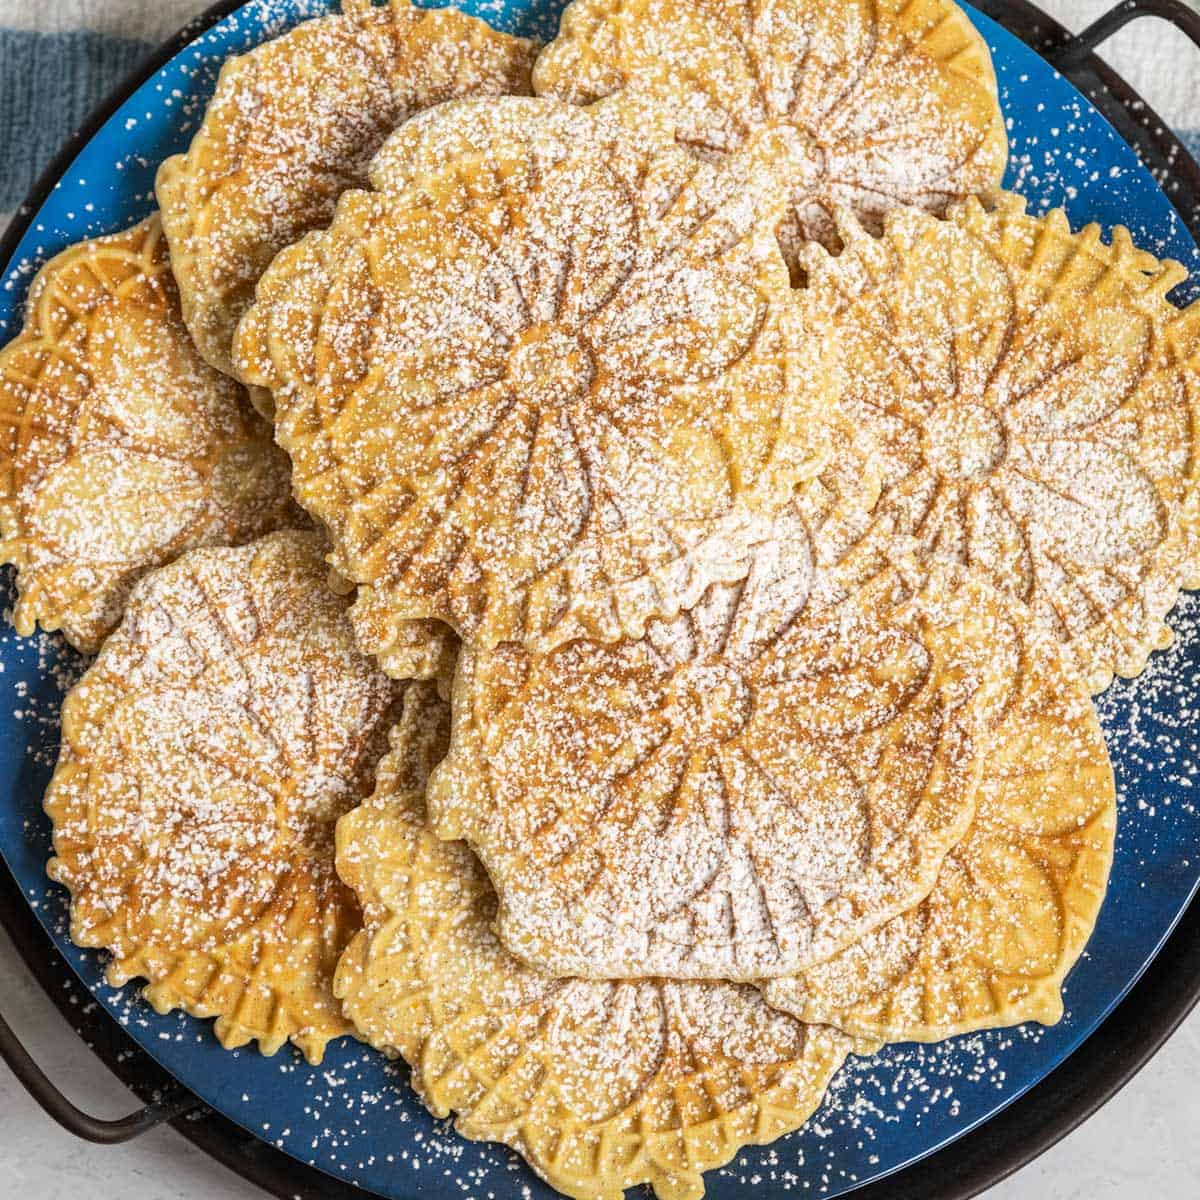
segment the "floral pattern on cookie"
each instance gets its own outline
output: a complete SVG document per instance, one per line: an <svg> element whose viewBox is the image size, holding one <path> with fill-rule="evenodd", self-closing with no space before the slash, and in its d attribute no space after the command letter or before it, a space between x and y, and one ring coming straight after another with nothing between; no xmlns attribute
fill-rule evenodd
<svg viewBox="0 0 1200 1200"><path fill-rule="evenodd" d="M711 169L675 150L637 144L597 119L575 139L562 138L562 113L578 127L584 114L551 101L503 100L446 105L422 124L429 138L444 130L458 147L465 113L484 150L413 188L348 194L332 226L279 255L267 273L238 336L239 365L248 379L275 391L278 439L292 457L297 499L332 532L335 567L396 618L438 618L478 645L514 640L542 647L584 634L613 639L695 602L711 582L744 578L756 546L769 540L798 483L820 470L829 454L827 424L835 408L819 318L801 329L771 228L777 155L748 154ZM511 136L504 115L515 109L526 118Z"/></svg>
<svg viewBox="0 0 1200 1200"><path fill-rule="evenodd" d="M542 656L508 644L491 651L464 649L455 683L455 721L450 753L433 777L429 797L431 820L442 837L465 837L486 865L499 895L498 933L513 952L555 974L607 978L653 975L750 980L786 974L819 961L926 896L947 851L959 841L973 817L980 753L1017 646L997 594L981 580L949 573L914 596L894 573L835 603L814 605L809 541L799 536L780 544L775 563L761 557L746 584L712 589L702 604L672 622L653 622L643 638L607 645L579 639Z"/></svg>
<svg viewBox="0 0 1200 1200"><path fill-rule="evenodd" d="M627 1187L649 1182L660 1200L697 1200L703 1193L702 1172L730 1161L742 1146L764 1143L804 1125L852 1043L829 1028L802 1024L771 1009L746 985L646 980L610 983L551 979L530 969L506 951L491 930L496 904L487 876L464 845L440 842L425 824L422 796L429 768L445 745L448 712L429 683L411 692L372 799L338 823L338 868L363 903L364 927L341 958L334 986L348 1013L371 1044L412 1064L414 1086L436 1116L456 1115L456 1128L466 1137L512 1145L551 1186L579 1200L618 1198Z"/></svg>
<svg viewBox="0 0 1200 1200"><path fill-rule="evenodd" d="M114 986L145 977L147 998L160 1013L179 1007L199 1017L216 1017L216 1035L228 1049L254 1040L268 1054L290 1039L317 1063L328 1040L352 1032L330 990L336 958L360 925L357 903L334 872L334 827L338 817L371 791L389 725L402 693L357 650L345 613L350 599L327 589L322 539L313 532L282 532L246 547L196 550L146 578L133 592L125 619L65 701L61 757L45 798L56 849L48 873L71 891L71 937L79 945L110 950L107 979Z"/></svg>
<svg viewBox="0 0 1200 1200"><path fill-rule="evenodd" d="M200 359L185 329L157 215L123 232L77 244L48 262L31 287L24 330L0 352L0 557L18 566L18 599L13 618L18 633L60 629L76 649L93 653L120 619L131 587L148 571L197 546L243 543L271 530L303 523L303 515L291 504L289 467L265 423L251 409L244 389Z"/></svg>
<svg viewBox="0 0 1200 1200"><path fill-rule="evenodd" d="M664 132L706 158L723 155L782 125L801 133L808 153L787 180L788 212L779 234L791 260L805 238L836 245L835 209L846 205L874 229L890 209L913 204L940 214L951 202L998 186L1006 164L1007 141L988 49L962 10L948 0L860 0L832 3L821 0L576 0L565 10L559 35L540 56L534 70L534 91L580 104L612 96L639 130L665 126Z"/></svg>
<svg viewBox="0 0 1200 1200"><path fill-rule="evenodd" d="M1005 195L990 210L972 200L941 221L910 211L893 217L883 238L871 237L848 220L842 227L847 247L835 258L810 245L803 255L809 283L801 301L833 316L838 342L854 369L842 397L847 418L876 441L883 472L883 491L870 526L853 552L865 577L898 549L915 548L925 561L953 559L985 572L997 587L1021 600L1067 649L1073 666L1097 692L1116 674L1133 676L1171 636L1162 619L1183 588L1200 584L1198 471L1195 438L1200 422L1200 308L1179 311L1166 297L1184 269L1137 250L1119 226L1107 245L1094 225L1073 235L1062 212L1029 216L1020 197Z"/></svg>

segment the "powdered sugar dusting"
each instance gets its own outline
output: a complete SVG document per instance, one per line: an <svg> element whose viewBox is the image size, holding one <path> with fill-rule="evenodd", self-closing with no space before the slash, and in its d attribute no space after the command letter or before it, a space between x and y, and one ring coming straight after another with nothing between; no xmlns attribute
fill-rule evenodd
<svg viewBox="0 0 1200 1200"><path fill-rule="evenodd" d="M387 134L412 113L457 96L528 91L533 46L450 10L426 12L399 0L382 7L356 4L341 13L310 21L223 67L217 90L186 155L167 160L158 174L156 188L189 329L206 359L227 373L234 373L228 350L238 321L251 301L257 280L276 253L308 231L327 224L341 191L363 183L369 162Z"/></svg>
<svg viewBox="0 0 1200 1200"><path fill-rule="evenodd" d="M850 4L806 5L709 4L704 0L577 0L565 10L560 34L537 61L534 91L583 104L608 95L630 107L629 121L640 128L657 121L673 138L705 157L726 155L771 127L789 127L803 136L807 154L788 179L789 210L778 234L791 263L802 240L813 237L836 246L835 209L846 205L874 229L889 209L909 203L940 213L950 202L997 186L1005 166L1006 144L991 65L981 39L955 4L934 4L918 15Z"/></svg>
<svg viewBox="0 0 1200 1200"><path fill-rule="evenodd" d="M710 583L741 579L755 546L771 539L773 518L789 504L793 486L823 466L828 395L819 320L807 338L796 336L787 272L770 233L783 203L777 183L788 162L786 147L767 137L715 169L557 102L504 98L450 104L418 118L425 173L410 169L415 189L347 193L331 226L278 256L240 327L234 354L244 379L275 391L277 437L292 457L297 496L331 531L337 570L375 592L397 618L439 618L482 645L513 638L547 646L584 633L639 633L648 619L693 605ZM376 180L385 184L415 139L405 126L384 149Z"/></svg>
<svg viewBox="0 0 1200 1200"><path fill-rule="evenodd" d="M755 609L771 584L755 575L743 587L713 590L698 609L670 624L652 622L644 639L607 646L577 640L542 658L511 648L463 651L455 687L456 719L450 753L430 788L431 817L442 836L465 836L479 852L500 893L499 934L519 955L559 975L749 979L783 975L820 960L923 897L946 850L960 839L972 814L981 731L995 678L1014 671L1011 637L988 589L945 577L916 597L893 597L883 584L826 612L807 610L808 579L799 571L798 591L760 626Z"/></svg>
<svg viewBox="0 0 1200 1200"><path fill-rule="evenodd" d="M719 1177L731 1193L761 1191L765 1179L802 1194L837 1194L851 1180L895 1167L915 1144L930 1145L982 1115L1058 1059L1099 1016L1120 981L1136 967L1192 882L1188 847L1196 845L1190 789L1194 782L1193 751L1186 727L1196 701L1187 682L1195 644L1189 600L1181 617L1184 649L1150 659L1165 666L1152 695L1119 683L1101 699L1117 747L1125 735L1133 745L1131 765L1116 764L1127 786L1117 872L1134 893L1125 908L1123 887L1114 891L1101 925L1096 940L1097 958L1083 963L1071 982L1077 1009L1058 1030L961 1039L946 1049L893 1052L844 1077L826 1117L807 1133L766 1151L748 1152ZM373 1114L380 1113L389 1132L403 1103L397 1071L354 1047L338 1052L337 1068L322 1075L294 1063L263 1064L253 1055L237 1054L231 1062L205 1053L209 1039L188 1021L157 1018L105 990L102 995L166 1055L191 1052L205 1077L205 1087L258 1132L306 1158L317 1157L338 1176L403 1193L416 1180L469 1194L538 1189L519 1165L501 1154L471 1149L413 1109L400 1116L413 1141L393 1151L370 1142ZM1107 135L1081 105L1076 107L1078 126L1048 133L1034 155L1015 130L1019 160L1036 160L1037 171L1025 174L1025 186L1047 204L1063 199L1078 204L1072 218L1124 219L1129 197L1139 197L1134 171L1112 180L1107 170L1082 174L1072 165ZM52 638L23 645L5 637L6 674L10 680L26 667L25 696L16 701L31 730L41 729L56 701L53 683L42 683L30 656L49 654ZM25 260L4 283L14 295L47 249L62 244L62 230L52 225L33 232ZM1134 238L1160 254L1169 239L1183 243L1174 216L1157 211ZM144 166L160 157L144 148L124 163L131 176L144 172L137 203L150 202ZM35 837L27 862L32 900L42 905L38 857L46 855ZM98 216L78 218L111 229L127 221L101 202ZM256 3L252 17L279 13L281 6ZM297 1119L283 1118L295 1093L302 1097ZM19 859L24 848L19 834L10 848ZM35 810L28 812L30 831L40 830ZM29 779L14 768L8 775L20 785ZM1036 83L1050 88L1050 74L1043 70ZM142 121L136 130L152 131L154 123ZM254 36L251 23L237 37ZM64 198L76 183L64 180ZM272 1088L279 1079L294 1087Z"/></svg>
<svg viewBox="0 0 1200 1200"><path fill-rule="evenodd" d="M897 536L910 539L926 557L968 562L1032 609L1037 620L1062 642L1091 689L1099 691L1117 674L1134 675L1163 635L1161 617L1200 563L1200 535L1195 516L1192 406L1196 403L1196 364L1200 357L1200 308L1181 314L1164 296L1185 275L1181 267L1139 252L1121 228L1106 246L1094 226L1072 234L1062 212L1031 218L1019 197L1005 194L986 207L969 200L941 223L911 210L893 215L882 240L845 225L846 249L835 258L810 245L802 256L810 280L801 302L833 313L843 350L856 365L843 399L851 419L874 433L884 464L884 490L859 556L886 558Z"/></svg>
<svg viewBox="0 0 1200 1200"><path fill-rule="evenodd" d="M367 794L398 691L355 649L345 611L349 599L327 591L319 534L278 533L244 548L195 551L147 578L132 595L124 620L65 703L63 749L44 802L54 825L54 856L48 873L71 890L71 934L76 943L112 951L109 980L148 979L147 996L160 1011L176 1006L217 1018L217 1036L234 1047L256 1037L270 1053L290 1036L317 1062L327 1040L349 1030L329 989L333 965L358 923L357 906L333 873L333 827L338 817Z"/></svg>
<svg viewBox="0 0 1200 1200"><path fill-rule="evenodd" d="M54 259L37 277L23 333L0 351L4 484L0 497L0 557L19 566L20 598L13 618L19 631L29 635L36 624L63 629L76 647L92 652L118 621L132 585L148 571L194 546L240 542L303 519L291 503L287 460L272 443L269 428L251 411L243 389L202 362L184 330L159 221L152 218L120 234L79 244Z"/></svg>

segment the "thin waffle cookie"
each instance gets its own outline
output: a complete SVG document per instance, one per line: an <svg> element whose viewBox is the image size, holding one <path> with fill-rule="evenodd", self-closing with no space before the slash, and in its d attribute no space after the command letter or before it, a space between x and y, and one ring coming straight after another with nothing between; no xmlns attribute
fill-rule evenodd
<svg viewBox="0 0 1200 1200"><path fill-rule="evenodd" d="M31 636L37 624L48 630L60 629L77 649L92 653L120 618L130 587L147 571L199 545L242 542L301 519L291 503L287 459L272 443L270 430L249 407L244 390L203 363L186 334L157 216L122 233L75 245L51 260L33 281L23 332L0 352L0 558L19 567L14 625L21 636Z"/></svg>
<svg viewBox="0 0 1200 1200"><path fill-rule="evenodd" d="M565 10L559 35L540 55L534 71L534 91L581 104L612 95L630 105L630 120L643 128L658 115L677 139L706 157L724 154L783 124L802 132L808 155L788 180L789 212L780 237L790 254L805 237L835 244L834 208L848 205L873 228L891 208L912 204L940 213L951 202L998 186L1006 164L1007 141L987 45L962 11L949 0L781 0L764 6L755 0L576 0Z"/></svg>
<svg viewBox="0 0 1200 1200"><path fill-rule="evenodd" d="M801 330L785 267L773 237L779 150L733 157L717 170L676 149L636 143L582 110L548 101L504 99L446 105L401 131L397 145L446 143L409 189L395 187L397 147L384 148L387 190L347 193L329 230L310 235L274 260L238 333L237 354L244 377L275 392L278 439L292 457L297 497L332 533L335 568L396 619L437 618L484 646L509 639L546 646L583 633L604 638L641 633L648 618L693 604L712 581L741 579L799 481L819 471L828 456L826 344L819 315Z"/></svg>
<svg viewBox="0 0 1200 1200"><path fill-rule="evenodd" d="M1048 1025L1062 1018L1061 983L1084 949L1103 901L1113 850L1116 819L1115 785L1101 729L1083 682L1064 662L1061 648L1024 618L1021 672L984 762L974 822L964 839L945 859L933 891L923 903L866 936L839 955L797 977L772 981L764 991L769 1002L806 1020L826 1021L857 1035L896 1041L934 1041L967 1031L1037 1020Z"/></svg>
<svg viewBox="0 0 1200 1200"><path fill-rule="evenodd" d="M455 681L452 747L429 787L430 820L441 837L465 837L480 856L499 893L498 934L512 951L551 974L611 978L647 975L750 980L787 974L824 959L928 895L945 854L962 838L973 816L984 723L992 721L1000 682L1015 672L1015 640L1000 596L980 580L945 573L911 596L893 572L833 606L806 607L806 541L799 537L779 544L777 565L761 559L745 586L713 588L702 604L673 622L652 623L644 638L606 645L579 639L541 657L509 644L490 651L464 649Z"/></svg>
<svg viewBox="0 0 1200 1200"><path fill-rule="evenodd" d="M216 1035L228 1049L256 1038L263 1053L273 1053L290 1037L312 1062L320 1062L327 1040L352 1031L329 990L336 959L361 922L356 902L334 872L333 837L336 818L369 793L399 692L355 647L345 611L349 600L327 589L322 540L313 532L283 532L242 548L196 550L145 579L132 594L125 619L64 704L62 753L44 803L55 830L50 875L71 890L71 936L78 945L111 950L107 979L116 987L138 976L149 980L145 995L160 1013L176 1008L216 1020Z"/></svg>
<svg viewBox="0 0 1200 1200"><path fill-rule="evenodd" d="M252 299L256 282L275 254L311 229L329 224L338 196L347 188L364 184L368 164L385 137L412 113L458 96L528 92L534 44L496 32L481 21L449 8L429 11L398 0L377 8L367 0L343 0L341 13L304 22L286 34L226 63L200 129L186 153L165 161L156 185L188 327L205 359L226 373L233 373L229 350L238 321Z"/></svg>
<svg viewBox="0 0 1200 1200"><path fill-rule="evenodd" d="M867 576L906 538L926 558L960 559L987 573L998 588L1021 599L1067 648L1071 662L1094 691L1141 670L1149 652L1171 638L1163 619L1182 587L1200 586L1196 437L1200 422L1200 307L1179 311L1165 297L1186 272L1135 249L1122 227L1105 246L1095 225L1073 235L1061 211L1033 218L1019 197L1004 195L991 211L970 200L941 221L910 210L893 215L883 238L870 237L850 219L841 227L846 249L835 258L810 245L801 256L809 280L801 302L832 316L841 353L855 366L843 398L848 417L878 443L885 487L868 532L853 552Z"/></svg>
<svg viewBox="0 0 1200 1200"><path fill-rule="evenodd" d="M444 744L447 710L427 683L410 689L406 710L372 799L338 823L338 868L363 903L364 929L349 945L338 967L334 988L365 1040L412 1063L414 1086L436 1116L457 1112L457 1129L466 1137L510 1144L555 1188L580 1200L621 1200L625 1188L649 1182L661 1200L694 1200L703 1194L702 1172L729 1162L744 1145L764 1144L805 1124L852 1043L831 1029L802 1024L767 1007L752 987L645 980L611 983L554 980L535 973L504 950L490 929L497 902L485 874L465 845L442 843L425 827L422 794L434 744Z"/></svg>
<svg viewBox="0 0 1200 1200"><path fill-rule="evenodd" d="M372 656L383 671L394 679L407 680L434 679L440 681L443 693L448 696L458 654L459 640L450 627L437 620L406 620L395 615L380 595L369 589L361 589L348 613L357 643L363 652Z"/></svg>

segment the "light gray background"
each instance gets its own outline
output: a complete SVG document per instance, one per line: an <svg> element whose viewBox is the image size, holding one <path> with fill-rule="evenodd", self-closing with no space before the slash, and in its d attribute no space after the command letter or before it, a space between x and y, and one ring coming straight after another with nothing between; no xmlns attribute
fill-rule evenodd
<svg viewBox="0 0 1200 1200"><path fill-rule="evenodd" d="M1200 1012L1193 1014L1147 1068L1103 1110L1047 1154L987 1194L987 1200L1198 1200L1200 1196ZM263 1194L211 1161L170 1129L159 1129L125 1147L97 1148L76 1142L49 1122L0 1065L0 1200L129 1200L260 1200ZM87 1050L28 975L7 938L0 934L0 1009L39 1060L77 1103L101 1116L118 1116L132 1108L130 1097ZM1200 52L1184 53L1180 34L1154 21L1145 21L1111 41L1106 55L1164 117L1178 127L1200 127ZM0 0L0 25L18 26L36 3L43 30L46 7L60 14L66 28L86 24L135 36L162 37L204 6L205 0ZM1116 0L1043 0L1044 7L1077 30Z"/></svg>

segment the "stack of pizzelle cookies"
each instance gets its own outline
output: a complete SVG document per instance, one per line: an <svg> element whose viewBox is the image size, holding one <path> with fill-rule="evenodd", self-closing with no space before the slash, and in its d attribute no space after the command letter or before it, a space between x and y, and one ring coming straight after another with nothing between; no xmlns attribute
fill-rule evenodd
<svg viewBox="0 0 1200 1200"><path fill-rule="evenodd" d="M987 46L950 1L575 0L543 50L453 11L350 0L227 65L192 146L158 172L159 213L129 231L71 248L45 266L31 290L26 328L0 355L6 437L0 503L4 556L18 567L17 630L57 629L96 660L64 703L62 756L44 802L55 827L51 875L71 890L71 936L108 952L111 982L142 978L154 1007L214 1017L223 1046L296 1044L314 1064L329 1040L349 1033L409 1063L419 1096L467 1137L505 1142L566 1195L609 1198L645 1182L664 1200L701 1196L703 1172L804 1125L847 1053L1062 1015L1062 983L1094 927L1113 854L1114 780L1090 696L1169 641L1164 615L1200 579L1196 451L1200 314L1166 300L1184 271L1055 212L1037 218L999 187L1008 151Z"/></svg>

